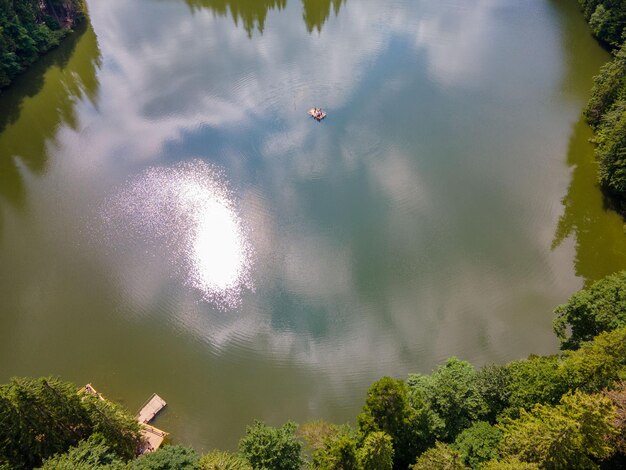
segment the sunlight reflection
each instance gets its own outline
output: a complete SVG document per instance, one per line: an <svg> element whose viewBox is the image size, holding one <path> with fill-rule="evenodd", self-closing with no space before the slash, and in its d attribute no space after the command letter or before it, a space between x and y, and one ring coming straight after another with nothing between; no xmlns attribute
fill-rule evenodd
<svg viewBox="0 0 626 470"><path fill-rule="evenodd" d="M170 168L153 168L131 182L105 208L105 218L109 227L126 230L133 243L149 244L148 254L163 258L178 277L182 277L184 283L201 291L203 299L221 308L232 309L239 305L243 290L252 288L249 274L252 257L252 252L244 226L235 208L232 194L225 185L223 175L202 161L197 160Z"/></svg>

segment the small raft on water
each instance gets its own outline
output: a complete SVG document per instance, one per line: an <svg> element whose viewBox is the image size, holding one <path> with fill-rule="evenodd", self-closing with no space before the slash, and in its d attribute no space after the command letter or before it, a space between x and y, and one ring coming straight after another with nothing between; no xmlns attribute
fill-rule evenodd
<svg viewBox="0 0 626 470"><path fill-rule="evenodd" d="M320 108L311 108L308 112L309 115L318 121L320 121L326 117L326 113Z"/></svg>

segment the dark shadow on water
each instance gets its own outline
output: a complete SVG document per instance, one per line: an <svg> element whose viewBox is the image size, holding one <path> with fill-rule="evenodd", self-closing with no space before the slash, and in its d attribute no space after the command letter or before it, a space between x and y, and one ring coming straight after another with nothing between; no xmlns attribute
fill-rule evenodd
<svg viewBox="0 0 626 470"><path fill-rule="evenodd" d="M0 97L0 215L5 209L4 204L22 211L27 197L23 173L25 169L36 175L43 175L48 167L47 145L54 139L61 123L76 128L76 104L83 96L96 103L98 91L97 69L100 65L100 55L95 34L89 24L85 23L64 39L60 46L44 56L23 74L16 78L10 87L4 90Z"/></svg>
<svg viewBox="0 0 626 470"><path fill-rule="evenodd" d="M288 0L185 0L189 7L193 10L207 8L217 15L224 16L230 15L237 26L241 23L250 38L252 37L255 29L262 35L264 31L266 18L269 10L285 10ZM303 19L309 34L315 30L321 32L323 26L330 16L331 8L336 16L345 0L302 0L303 10Z"/></svg>
<svg viewBox="0 0 626 470"><path fill-rule="evenodd" d="M576 249L575 264L576 275L583 278L586 285L607 275L626 268L626 236L623 222L620 216L608 208L597 183L597 164L594 159L593 146L589 141L592 135L582 116L574 127L568 150L567 163L572 169L571 181L566 195L563 199L564 212L559 221L552 244L553 249L557 248L570 236L574 237Z"/></svg>

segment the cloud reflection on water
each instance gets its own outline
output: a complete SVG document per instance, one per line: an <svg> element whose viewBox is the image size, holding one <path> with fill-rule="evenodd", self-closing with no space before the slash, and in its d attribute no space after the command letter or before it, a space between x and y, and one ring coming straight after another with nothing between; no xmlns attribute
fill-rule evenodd
<svg viewBox="0 0 626 470"><path fill-rule="evenodd" d="M514 297L532 291L540 298L549 297L555 279L528 281L531 272L545 267L540 254L550 250L536 235L538 225L550 224L552 213L520 214L513 238L494 253L506 253L511 245L523 246L525 251L496 260L481 240L467 253L454 237L462 230L463 219L454 217L474 210L468 199L456 200L445 189L434 184L446 171L427 178L428 164L416 158L415 147L400 140L392 147L378 133L399 132L376 121L377 110L383 103L382 97L369 95L372 65L383 58L393 42L405 45L403 58L419 64L409 70L424 81L420 60L425 62L431 92L421 104L426 117L431 99L438 105L437 87L462 87L480 82L486 40L480 31L487 24L497 23L496 36L503 26L495 20L506 5L478 0L469 7L448 10L413 8L400 4L386 8L355 2L345 4L333 27L302 41L302 25L284 20L274 29L268 16L263 35L252 40L228 22L200 9L193 15L171 3L153 10L167 19L167 36L145 25L136 27L145 34L139 38L119 18L152 21L133 11L142 7L118 1L115 18L106 12L110 7L95 3L94 17L110 67L101 75L102 90L108 96L102 112L100 139L89 157L104 161L117 154L128 167L188 158L192 140L199 139L200 156L222 164L230 181L236 182L244 216L251 227L259 262L254 272L264 295L244 300L239 318L222 319L173 304L172 309L180 311L180 321L219 349L230 343L266 338L275 356L310 364L330 363L342 370L360 354L370 374L384 373L389 364L410 364L422 354L431 362L436 355L465 354L476 360L499 355L515 336L505 312ZM332 218L311 212L305 186L320 194L341 194L342 178L362 170L372 184L366 194L346 195L330 205ZM372 121L360 120L324 129L303 118L306 108L322 99L330 105L330 121L348 106L373 116ZM380 80L391 103L412 92L405 70L389 64ZM362 211L380 214L380 226L368 227L366 215L360 233L342 233L335 228L336 221ZM474 319L470 324L488 345L465 347L472 335L449 327L461 312ZM462 184L484 185L479 174L464 160L458 166L468 165ZM396 125L406 134L423 132L424 141L430 144L429 123L411 132L400 119ZM522 194L514 206L532 207L535 194ZM417 245L432 247L429 254L443 254L440 260L414 252ZM281 13L292 19L300 4L292 1ZM498 162L490 167L495 182L504 176ZM370 285L367 274L386 277L380 285ZM511 284L520 286L506 301L498 293L511 291ZM549 332L535 337L535 345L544 344ZM548 89L557 79L542 74ZM362 237L363 246L354 246L349 239ZM283 305L275 300L283 295L292 299ZM461 135L465 128L445 123ZM439 109L428 119L437 124ZM517 85L501 85L502 94ZM369 252L367 241L381 250ZM475 151L494 151L486 144ZM502 269L518 269L502 277ZM460 50L464 57L460 61L453 53ZM494 314L494 304L504 307Z"/></svg>

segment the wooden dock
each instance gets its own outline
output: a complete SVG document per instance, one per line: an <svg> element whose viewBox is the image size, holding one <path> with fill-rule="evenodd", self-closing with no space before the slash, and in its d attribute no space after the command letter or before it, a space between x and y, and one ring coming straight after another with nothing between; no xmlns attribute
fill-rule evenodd
<svg viewBox="0 0 626 470"><path fill-rule="evenodd" d="M90 384L86 384L86 385L78 391L81 393L85 393L93 395L97 397L102 400L104 400L104 399L100 393L96 391L94 387Z"/></svg>
<svg viewBox="0 0 626 470"><path fill-rule="evenodd" d="M148 424L142 423L140 432L142 436L142 442L139 450L139 454L143 454L155 451L160 447L168 433L165 432Z"/></svg>
<svg viewBox="0 0 626 470"><path fill-rule="evenodd" d="M166 402L160 397L155 393L147 400L147 401L140 410L135 417L137 421L143 424L146 424L153 420L158 413L166 406Z"/></svg>
<svg viewBox="0 0 626 470"><path fill-rule="evenodd" d="M154 392L153 394L142 407L135 417L135 419L141 424L142 445L139 451L142 454L152 452L158 449L167 435L167 433L147 423L153 420L160 411L166 406L166 402Z"/></svg>
<svg viewBox="0 0 626 470"><path fill-rule="evenodd" d="M159 448L168 434L168 433L148 424L166 406L166 402L155 393L145 403L135 417L140 425L140 433L142 437L140 447L137 454L142 454L152 452ZM104 401L105 399L90 383L79 390L79 393L85 393L93 395Z"/></svg>

